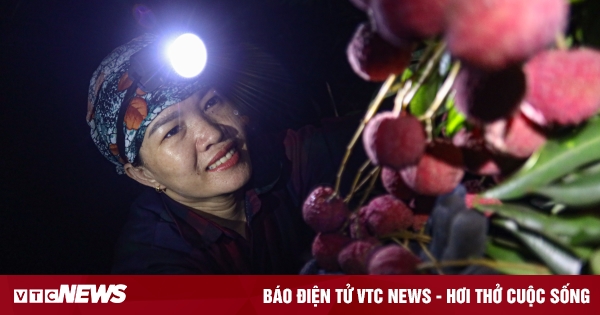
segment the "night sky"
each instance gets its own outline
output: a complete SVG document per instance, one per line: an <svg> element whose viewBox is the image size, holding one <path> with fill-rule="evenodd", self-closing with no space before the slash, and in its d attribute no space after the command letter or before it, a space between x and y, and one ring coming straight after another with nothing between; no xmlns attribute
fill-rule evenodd
<svg viewBox="0 0 600 315"><path fill-rule="evenodd" d="M345 56L345 48L355 28L366 16L345 0L238 0L188 1L72 0L3 0L0 6L0 98L1 106L0 193L0 274L109 274L114 245L131 203L142 187L125 176L116 175L114 166L103 158L92 142L85 119L88 84L92 74L102 59L113 49L148 30L133 15L135 4L144 4L153 12L158 25L167 26L204 14L221 25L237 26L241 35L262 46L288 66L289 72L320 106L323 117L332 115L332 103L326 87L328 82L338 111L342 114L365 107L376 86L362 81L350 69Z"/></svg>

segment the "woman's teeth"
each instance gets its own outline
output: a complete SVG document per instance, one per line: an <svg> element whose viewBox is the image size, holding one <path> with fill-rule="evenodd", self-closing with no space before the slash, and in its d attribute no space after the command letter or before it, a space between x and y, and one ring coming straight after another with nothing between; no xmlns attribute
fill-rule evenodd
<svg viewBox="0 0 600 315"><path fill-rule="evenodd" d="M223 163L230 159L235 152L235 148L232 148L231 150L227 152L225 156L218 160L214 163L209 166L208 165L208 170L211 170L217 167Z"/></svg>

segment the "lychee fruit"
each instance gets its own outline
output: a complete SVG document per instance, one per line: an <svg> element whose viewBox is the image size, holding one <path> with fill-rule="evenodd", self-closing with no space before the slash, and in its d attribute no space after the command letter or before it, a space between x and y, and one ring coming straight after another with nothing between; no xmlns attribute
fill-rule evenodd
<svg viewBox="0 0 600 315"><path fill-rule="evenodd" d="M304 202L302 210L304 221L317 232L333 232L339 230L348 218L350 212L342 199L338 196L333 197L333 188L321 186L314 189Z"/></svg>
<svg viewBox="0 0 600 315"><path fill-rule="evenodd" d="M349 231L351 238L356 239L363 239L373 236L368 230L365 216L363 216L367 213L366 206L357 211L351 214L350 219L349 227Z"/></svg>
<svg viewBox="0 0 600 315"><path fill-rule="evenodd" d="M470 120L480 122L491 122L509 115L517 110L525 95L526 85L525 75L519 66L510 67L497 71L485 71L472 66L464 65L460 71L457 77L453 87L456 93L455 98L455 105L458 110L467 116Z"/></svg>
<svg viewBox="0 0 600 315"><path fill-rule="evenodd" d="M374 31L369 23L362 23L358 27L352 39L347 48L347 57L350 64L355 73L365 80L378 82L386 80L392 74L397 74L401 73L407 68L410 63L412 50L412 44L407 44L400 46L395 46L385 41Z"/></svg>
<svg viewBox="0 0 600 315"><path fill-rule="evenodd" d="M366 126L363 135L363 142L365 150L372 163L378 165L387 166L396 169L400 169L408 165L412 165L416 164L424 152L426 145L426 137L424 129L420 121L415 117L411 115L407 115L398 117L391 112L384 112L378 114L372 118Z"/></svg>
<svg viewBox="0 0 600 315"><path fill-rule="evenodd" d="M414 255L404 248L393 244L378 248L370 257L368 264L368 273L376 275L409 274L415 274L417 269L416 268L420 262L419 258Z"/></svg>
<svg viewBox="0 0 600 315"><path fill-rule="evenodd" d="M347 274L367 274L367 268L368 258L372 251L378 247L379 243L376 239L371 239L369 240L361 240L355 241L346 246L338 255L338 262L342 270Z"/></svg>
<svg viewBox="0 0 600 315"><path fill-rule="evenodd" d="M446 28L445 37L451 54L476 66L488 69L500 69L512 64L520 63L536 53L548 47L555 39L557 34L564 31L567 25L569 9L568 0L452 0L446 10Z"/></svg>
<svg viewBox="0 0 600 315"><path fill-rule="evenodd" d="M385 39L390 42L396 44L401 44L409 40L419 40L434 36L442 33L444 25L444 14L446 6L449 0L371 0L369 4L378 33Z"/></svg>
<svg viewBox="0 0 600 315"><path fill-rule="evenodd" d="M419 232L426 224L429 219L430 216L427 214L415 214L413 218L413 222L412 229L417 232Z"/></svg>
<svg viewBox="0 0 600 315"><path fill-rule="evenodd" d="M413 212L405 203L391 195L383 195L375 198L370 202L366 208L362 208L360 212L365 211L362 215L367 225L368 230L374 235L379 236L384 236L401 230L405 230L411 227L413 223Z"/></svg>
<svg viewBox="0 0 600 315"><path fill-rule="evenodd" d="M579 124L593 115L600 109L600 51L582 48L569 51L550 50L540 53L530 60L524 67L527 80L527 88L526 101L523 105L522 111L529 118L542 126L551 124L568 125Z"/></svg>
<svg viewBox="0 0 600 315"><path fill-rule="evenodd" d="M545 143L546 139L544 132L525 117L522 113L519 112L514 115L506 119L499 120L491 124L485 126L485 138L486 142L499 152L510 155L517 158L527 158Z"/></svg>
<svg viewBox="0 0 600 315"><path fill-rule="evenodd" d="M401 175L406 185L418 194L432 196L439 195L451 192L460 182L464 174L463 167L463 159L461 150L448 142L436 141L429 146L417 165L409 166L401 170Z"/></svg>
<svg viewBox="0 0 600 315"><path fill-rule="evenodd" d="M352 241L350 238L341 234L333 233L324 234L319 232L315 238L312 245L312 254L321 268L327 271L338 271L340 268L337 258L341 250Z"/></svg>
<svg viewBox="0 0 600 315"><path fill-rule="evenodd" d="M412 198L415 194L404 182L401 177L399 171L386 167L382 167L381 177L382 183L387 192L399 199L404 200L408 200Z"/></svg>

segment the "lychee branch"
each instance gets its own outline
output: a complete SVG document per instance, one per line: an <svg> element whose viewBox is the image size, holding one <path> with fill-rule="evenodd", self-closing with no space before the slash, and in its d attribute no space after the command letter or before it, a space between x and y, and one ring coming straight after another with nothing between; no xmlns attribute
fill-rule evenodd
<svg viewBox="0 0 600 315"><path fill-rule="evenodd" d="M429 141L431 141L433 137L432 133L433 129L432 123L433 117L439 108L450 91L452 87L460 69L460 62L456 61L453 65L447 78L438 91L435 97L433 102L424 115L419 120L425 120L426 124L425 130Z"/></svg>
<svg viewBox="0 0 600 315"><path fill-rule="evenodd" d="M401 246L409 252L414 255L413 251L409 248L406 242L406 240L405 238L405 242L402 242L398 239L394 237L390 238L396 243Z"/></svg>
<svg viewBox="0 0 600 315"><path fill-rule="evenodd" d="M375 167L358 185L355 189L354 192L356 192L358 191L379 171L379 167Z"/></svg>
<svg viewBox="0 0 600 315"><path fill-rule="evenodd" d="M413 233L407 230L399 230L399 231L389 234L382 236L383 239L387 239L398 238L404 239L413 240L424 243L428 243L431 242L431 237L427 235Z"/></svg>
<svg viewBox="0 0 600 315"><path fill-rule="evenodd" d="M367 199L371 192L374 187L375 183L379 176L381 169L379 166L374 169L373 177L372 175L370 181L369 186L364 193L364 194L358 205L358 207L361 207Z"/></svg>
<svg viewBox="0 0 600 315"><path fill-rule="evenodd" d="M427 246L425 246L423 242L418 242L419 245L425 254L431 261L434 265L437 270L438 274L442 275L444 274L439 265L439 263L437 260L428 249Z"/></svg>
<svg viewBox="0 0 600 315"><path fill-rule="evenodd" d="M347 147L345 154L343 158L336 178L336 182L332 198L339 195L339 190L343 173L353 148L365 127L368 122L374 115L377 111L381 104L388 90L389 90L396 78L396 75L392 74L386 80L383 84L378 93L369 106L366 114L350 142Z"/></svg>
<svg viewBox="0 0 600 315"><path fill-rule="evenodd" d="M353 182L352 187L348 195L344 200L345 203L348 203L351 199L353 195L357 190L357 185L363 172L370 164L370 160L367 160L359 169L355 177Z"/></svg>
<svg viewBox="0 0 600 315"><path fill-rule="evenodd" d="M427 63L415 85L413 86L404 99L402 107L407 107L419 89L428 78L431 74L434 68L437 64L446 48L445 42L441 42L437 44L437 45L432 56L428 59Z"/></svg>

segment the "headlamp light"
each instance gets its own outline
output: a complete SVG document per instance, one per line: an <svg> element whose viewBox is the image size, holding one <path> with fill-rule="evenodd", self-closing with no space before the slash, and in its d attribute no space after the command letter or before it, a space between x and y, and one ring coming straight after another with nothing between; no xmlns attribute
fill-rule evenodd
<svg viewBox="0 0 600 315"><path fill-rule="evenodd" d="M138 88L147 93L157 90L164 84L172 81L189 80L199 75L205 68L207 61L207 51L205 46L201 39L192 33L187 33L179 36L170 43L160 39L144 48L131 56L128 71L128 76L132 79L133 83L127 90L119 109L117 135L117 146L119 151L119 155L124 161L128 161L125 154L125 140L124 131L122 126L129 102L133 99Z"/></svg>

